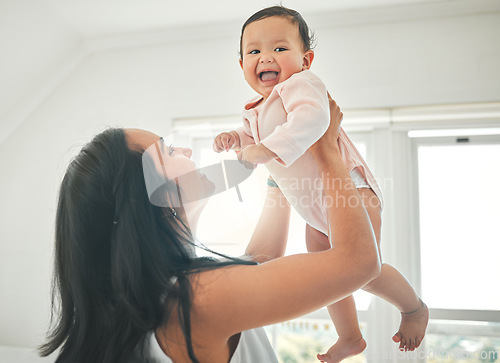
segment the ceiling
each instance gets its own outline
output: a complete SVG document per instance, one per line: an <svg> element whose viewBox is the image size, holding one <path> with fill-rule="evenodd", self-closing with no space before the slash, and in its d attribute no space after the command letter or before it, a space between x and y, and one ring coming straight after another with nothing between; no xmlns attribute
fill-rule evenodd
<svg viewBox="0 0 500 363"><path fill-rule="evenodd" d="M115 48L144 45L167 39L187 38L227 32L228 24L239 27L250 15L263 8L279 4L279 0L34 0L0 0L0 43L3 54L0 74L0 145L85 57L89 53ZM321 24L331 25L354 24L361 22L405 21L414 17L445 17L495 11L500 11L500 2L496 0L280 0L283 5L300 11L309 23L319 28Z"/></svg>
<svg viewBox="0 0 500 363"><path fill-rule="evenodd" d="M174 0L58 0L43 0L64 22L85 39L136 33L156 31L167 28L235 21L242 22L252 14L262 8L275 5L280 2L276 0L188 0L184 1ZM453 2L457 0L306 0L282 0L283 5L297 10L304 15L318 13L373 8L401 6L428 3L436 3Z"/></svg>

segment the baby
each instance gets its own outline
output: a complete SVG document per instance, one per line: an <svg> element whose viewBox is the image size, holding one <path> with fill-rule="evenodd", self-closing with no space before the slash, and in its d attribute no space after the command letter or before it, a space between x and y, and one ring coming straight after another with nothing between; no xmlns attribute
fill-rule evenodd
<svg viewBox="0 0 500 363"><path fill-rule="evenodd" d="M280 6L274 6L260 11L249 18L242 27L240 43L240 64L247 82L259 95L247 103L243 111L243 126L237 130L221 133L215 138L213 146L216 152L234 150L239 151L238 158L256 164L265 164L273 178L268 180L270 186L279 187L289 202L306 221L306 242L309 253L330 248L325 204L333 202L325 200L321 185L317 186L315 182L321 178L308 148L318 140L327 129L330 123L328 93L322 81L309 70L314 58L309 29L299 12ZM405 278L392 266L383 263L380 276L366 285L364 289L390 302L401 311L402 317L400 328L393 338L402 350L413 350L419 346L424 336L428 320L428 309ZM346 166L365 206L373 227L376 239L380 244L382 198L380 189L367 165L345 132L341 129L338 143ZM361 353L367 346L359 327L353 296L349 296L329 306L328 310L336 328L339 337L336 343L324 354L318 354L318 359L323 362L338 362L350 356ZM259 255L258 247L251 255Z"/></svg>

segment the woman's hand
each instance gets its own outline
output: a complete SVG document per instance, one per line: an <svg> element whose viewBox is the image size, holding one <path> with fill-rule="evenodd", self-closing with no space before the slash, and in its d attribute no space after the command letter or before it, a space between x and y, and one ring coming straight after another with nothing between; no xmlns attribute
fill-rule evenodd
<svg viewBox="0 0 500 363"><path fill-rule="evenodd" d="M314 157L318 163L323 162L325 157L326 157L334 151L339 152L338 141L340 126L343 118L343 114L340 110L340 107L336 103L331 97L329 93L328 95L330 107L330 126L322 137L314 144L309 149Z"/></svg>

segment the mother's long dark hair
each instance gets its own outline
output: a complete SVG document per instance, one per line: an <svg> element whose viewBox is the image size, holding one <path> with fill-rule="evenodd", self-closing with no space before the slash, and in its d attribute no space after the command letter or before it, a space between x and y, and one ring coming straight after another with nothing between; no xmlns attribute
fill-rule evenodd
<svg viewBox="0 0 500 363"><path fill-rule="evenodd" d="M189 274L203 270L236 263L251 263L233 258L224 262L194 256L192 252L193 241L189 228L173 218L170 210L153 206L148 199L142 168L142 153L128 149L123 129L108 129L95 137L70 163L61 185L56 218L55 251L55 264L52 306L57 318L46 344L40 347L41 356L46 356L61 348L56 362L126 362L146 351L144 336L161 325L169 314L168 307L177 302L179 316L191 360L197 362L191 342L190 320L191 290ZM178 283L171 284L175 276Z"/></svg>

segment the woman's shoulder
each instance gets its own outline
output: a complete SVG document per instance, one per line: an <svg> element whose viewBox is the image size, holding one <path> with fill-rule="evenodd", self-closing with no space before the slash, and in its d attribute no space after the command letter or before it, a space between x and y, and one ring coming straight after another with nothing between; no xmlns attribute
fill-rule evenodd
<svg viewBox="0 0 500 363"><path fill-rule="evenodd" d="M192 306L193 312L210 314L214 312L210 311L206 309L219 309L220 304L224 302L224 298L232 291L234 291L235 284L237 284L237 279L232 278L235 274L238 275L243 270L255 265L230 265L204 271L191 275L192 297ZM236 298L232 300L238 300Z"/></svg>

